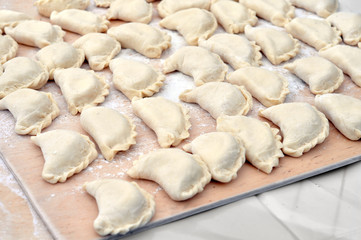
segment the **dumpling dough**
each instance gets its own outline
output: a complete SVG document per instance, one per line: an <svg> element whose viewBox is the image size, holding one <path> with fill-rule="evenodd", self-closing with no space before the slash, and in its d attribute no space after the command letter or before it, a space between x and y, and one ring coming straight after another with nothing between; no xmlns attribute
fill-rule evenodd
<svg viewBox="0 0 361 240"><path fill-rule="evenodd" d="M74 42L73 41L73 46L77 48L83 49L85 53L85 56L88 62L91 69L98 71L102 70L108 66L111 59L113 59L121 50L121 46L119 42L112 37L106 34L102 33L89 33L79 38Z"/></svg>
<svg viewBox="0 0 361 240"><path fill-rule="evenodd" d="M186 46L179 49L172 55L164 61L163 68L163 73L169 73L177 70L185 74L193 77L196 86L199 86L207 82L219 82L224 81L224 78L228 69L227 65L223 63L223 62L219 56L204 48L192 46Z"/></svg>
<svg viewBox="0 0 361 240"><path fill-rule="evenodd" d="M147 98L135 100L132 101L132 105L134 113L145 122L145 124L153 130L156 134L158 138L159 145L164 148L172 146L177 146L184 139L189 138L189 129L191 125L189 120L190 118L188 110L181 105L177 103L171 101L162 97L150 97L152 98Z"/></svg>
<svg viewBox="0 0 361 240"><path fill-rule="evenodd" d="M326 59L316 56L311 57L302 58L283 66L288 70L293 73L309 85L310 89L313 94L320 94L329 93L335 91L343 83L344 77L342 70L335 65L331 62Z"/></svg>
<svg viewBox="0 0 361 240"><path fill-rule="evenodd" d="M125 21L132 22L149 23L152 19L153 9L152 4L148 3L144 0L115 0L115 1L111 3L109 10L108 10L106 15L108 19L117 19Z"/></svg>
<svg viewBox="0 0 361 240"><path fill-rule="evenodd" d="M262 51L270 62L275 65L277 65L294 57L299 53L300 47L299 41L295 39L289 34L286 32L278 30L274 28L265 27L261 27L253 28L247 25L245 29L245 34L248 39L256 42L260 46Z"/></svg>
<svg viewBox="0 0 361 240"><path fill-rule="evenodd" d="M281 137L277 134L278 130L270 127L268 123L259 120L255 118L240 116L222 116L217 119L217 131L229 132L239 138L243 144L246 150L246 159L254 166L264 172L270 174L274 166L275 167L279 165L279 158L284 156L281 150L282 146L280 141Z"/></svg>
<svg viewBox="0 0 361 240"><path fill-rule="evenodd" d="M330 47L336 45L341 42L341 32L335 28L331 27L330 23L323 19L307 18L299 18L294 19L284 27L292 36L313 47L317 50L325 49Z"/></svg>
<svg viewBox="0 0 361 240"><path fill-rule="evenodd" d="M137 134L135 130L135 126L130 119L115 110L109 108L101 107L92 107L86 109L81 113L80 120L81 125L84 130L90 134L97 144L101 151L103 156L108 160L112 160L118 151L125 151L129 149L132 144L133 146L136 142L135 138Z"/></svg>
<svg viewBox="0 0 361 240"><path fill-rule="evenodd" d="M207 49L219 55L223 61L230 64L233 69L238 69L242 67L251 66L258 66L262 64L261 57L262 59L262 55L260 52L260 47L256 45L253 41L251 42L249 41L243 36L232 34L225 33L221 33L212 36L208 40L200 39L199 42L199 46Z"/></svg>
<svg viewBox="0 0 361 240"><path fill-rule="evenodd" d="M233 85L229 83L223 82L210 82L198 87L192 89L186 90L179 95L179 99L186 102L199 104L202 108L209 112L214 119L217 119L219 116L224 115L234 116L235 115L246 115L252 107L252 97L250 93L243 87Z"/></svg>
<svg viewBox="0 0 361 240"><path fill-rule="evenodd" d="M48 82L49 75L45 67L39 62L26 57L16 57L3 64L4 71L0 78L0 99L20 88L27 88L38 89L44 86Z"/></svg>
<svg viewBox="0 0 361 240"><path fill-rule="evenodd" d="M361 50L360 48L343 45L337 45L333 47L319 52L319 55L329 60L339 67L342 71L350 76L352 81L361 88L361 70L360 66L361 60Z"/></svg>
<svg viewBox="0 0 361 240"><path fill-rule="evenodd" d="M128 48L132 49L145 56L151 58L160 58L163 50L168 49L171 45L171 37L167 33L149 25L141 23L127 23L119 26L110 28L107 33L111 36L118 40L123 48Z"/></svg>
<svg viewBox="0 0 361 240"><path fill-rule="evenodd" d="M110 69L113 73L113 78L114 86L131 100L135 97L139 98L148 97L152 96L154 93L158 92L163 85L163 83L165 80L165 76L161 73L154 70L151 66L139 61L132 60L120 58L116 58L110 62Z"/></svg>
<svg viewBox="0 0 361 240"><path fill-rule="evenodd" d="M32 18L24 13L16 11L4 9L1 9L0 12L0 30L4 30L5 27L14 27L20 23L22 21L31 19Z"/></svg>
<svg viewBox="0 0 361 240"><path fill-rule="evenodd" d="M338 12L329 16L326 20L328 21L334 26L341 31L343 39L343 40L346 44L353 45L357 45L361 40L361 13L343 12Z"/></svg>
<svg viewBox="0 0 361 240"><path fill-rule="evenodd" d="M96 7L99 7L106 8L110 7L111 3L115 1L116 0L94 0Z"/></svg>
<svg viewBox="0 0 361 240"><path fill-rule="evenodd" d="M229 182L237 177L237 171L241 168L245 161L245 150L243 146L236 137L233 137L230 133L222 132L212 132L201 135L195 139L189 144L183 146L184 150L200 156L200 157L206 164L211 174L213 179L224 183Z"/></svg>
<svg viewBox="0 0 361 240"><path fill-rule="evenodd" d="M45 66L46 66L49 73L49 79L53 79L53 72L57 69L70 68L72 67L77 68L81 66L84 61L85 57L83 49L76 49L70 44L66 42L58 42L60 43L55 43L45 47L39 50L36 54L36 58Z"/></svg>
<svg viewBox="0 0 361 240"><path fill-rule="evenodd" d="M52 11L56 11L59 12L66 9L79 9L83 10L87 8L89 5L90 1L88 0L37 0L34 4L37 8L39 13L44 16L49 17L51 16Z"/></svg>
<svg viewBox="0 0 361 240"><path fill-rule="evenodd" d="M23 135L27 134L31 135L35 135L41 132L41 130L50 125L53 119L55 119L59 114L59 109L51 93L47 93L30 89L20 89L11 93L1 100L0 101L0 110L8 109L13 115L16 120L15 128L15 132L18 134Z"/></svg>
<svg viewBox="0 0 361 240"><path fill-rule="evenodd" d="M233 1L217 0L211 5L211 11L215 16L218 22L227 32L232 34L239 33L243 33L245 25L255 26L258 20L255 11L249 9L242 4Z"/></svg>
<svg viewBox="0 0 361 240"><path fill-rule="evenodd" d="M214 33L218 26L217 21L213 14L206 10L197 8L191 8L189 9L181 10L170 15L166 17L159 22L159 25L164 28L177 31L185 38L186 42L190 45L198 45L198 39L207 39Z"/></svg>
<svg viewBox="0 0 361 240"><path fill-rule="evenodd" d="M268 21L277 26L283 27L286 24L294 17L294 11L295 11L294 7L290 4L288 0L239 0L239 2L245 4L249 8L255 11L258 16Z"/></svg>
<svg viewBox="0 0 361 240"><path fill-rule="evenodd" d="M102 179L84 183L84 187L89 194L93 196L96 200L99 211L99 214L93 224L95 230L99 235L104 236L110 234L114 235L119 234L125 234L130 231L146 224L153 216L155 212L155 204L153 196L141 188L134 182L129 182L119 179Z"/></svg>
<svg viewBox="0 0 361 240"><path fill-rule="evenodd" d="M241 68L227 75L227 81L233 84L240 86L245 86L246 88L251 94L254 97L264 105L264 106L269 107L278 104L283 103L287 95L289 94L288 83L287 79L286 79L277 73L269 70L257 67L244 67L246 68Z"/></svg>
<svg viewBox="0 0 361 240"><path fill-rule="evenodd" d="M86 136L74 131L68 130L58 129L42 133L31 137L31 141L41 148L45 161L42 173L42 178L46 181L53 184L60 182L65 182L70 177L76 173L78 173L87 167L98 155L94 143Z"/></svg>
<svg viewBox="0 0 361 240"><path fill-rule="evenodd" d="M291 4L292 4L297 7L305 9L308 11L315 13L319 16L326 18L327 17L331 14L337 11L338 5L338 0L320 0L316 1L312 0L290 0Z"/></svg>
<svg viewBox="0 0 361 240"><path fill-rule="evenodd" d="M8 35L2 36L4 35L0 35L0 64L3 64L10 59L14 58L16 56L18 48L18 45L16 41L9 36Z"/></svg>
<svg viewBox="0 0 361 240"><path fill-rule="evenodd" d="M72 115L76 115L78 112L82 112L83 109L87 107L95 106L105 100L105 96L109 95L109 86L104 79L96 74L91 70L87 70L79 68L66 68L68 69L56 70L54 72L54 77L55 83L59 86L64 97L68 105L68 109Z"/></svg>
<svg viewBox="0 0 361 240"><path fill-rule="evenodd" d="M133 178L151 180L157 182L173 200L178 201L187 200L203 190L205 185L209 183L211 179L211 175L208 171L206 164L196 155L192 155L176 148L170 149L158 149L146 155L142 155L138 160L133 161L133 166L127 172L128 175Z"/></svg>
<svg viewBox="0 0 361 240"><path fill-rule="evenodd" d="M51 22L60 26L64 29L82 35L93 32L106 32L110 23L109 21L105 19L105 16L101 16L85 10L73 9L67 9L59 12L55 11L51 12L50 20Z"/></svg>
<svg viewBox="0 0 361 240"><path fill-rule="evenodd" d="M283 138L283 151L284 153L293 157L300 157L305 152L307 152L316 145L322 143L329 134L329 124L327 119L323 113L319 112L316 108L305 102L293 102L291 103L285 103L267 108L259 112L259 115L268 119L280 127Z"/></svg>
<svg viewBox="0 0 361 240"><path fill-rule="evenodd" d="M13 38L19 43L26 45L35 47L42 48L56 42L63 42L63 37L65 36L65 32L57 25L52 25L47 22L36 20L29 20L20 22L17 26L13 28L9 27L5 27L5 32Z"/></svg>
<svg viewBox="0 0 361 240"><path fill-rule="evenodd" d="M316 96L315 100L315 104L318 109L326 115L326 116L342 134L351 140L358 141L361 137L361 100L353 97L341 94L326 94L322 95Z"/></svg>
<svg viewBox="0 0 361 240"><path fill-rule="evenodd" d="M180 1L176 0L163 0L157 5L158 12L161 18L163 18L176 12L182 10L192 8L197 8L209 10L211 4L211 0L184 0Z"/></svg>

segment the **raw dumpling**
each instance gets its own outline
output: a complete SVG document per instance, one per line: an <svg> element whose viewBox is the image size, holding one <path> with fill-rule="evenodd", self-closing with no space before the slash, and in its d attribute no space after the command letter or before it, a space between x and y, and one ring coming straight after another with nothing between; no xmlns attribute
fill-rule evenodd
<svg viewBox="0 0 361 240"><path fill-rule="evenodd" d="M59 109L51 93L47 93L30 89L20 89L11 93L5 97L0 101L0 110L8 109L13 115L16 120L15 129L15 133L23 135L27 134L31 135L35 135L41 132L41 130L50 125L53 119L55 119L59 114Z"/></svg>
<svg viewBox="0 0 361 240"><path fill-rule="evenodd" d="M251 94L254 97L264 105L264 106L269 107L278 104L283 103L286 97L289 92L288 85L288 81L283 77L277 73L269 70L257 67L244 67L246 68L241 68L227 75L227 81L233 84L240 86L245 86L246 88Z"/></svg>
<svg viewBox="0 0 361 240"><path fill-rule="evenodd" d="M300 49L300 45L298 40L294 39L291 35L286 32L278 30L274 28L265 27L261 27L253 28L247 25L245 29L245 34L248 39L256 42L260 46L262 51L267 58L272 64L277 65L294 57L297 55Z"/></svg>
<svg viewBox="0 0 361 240"><path fill-rule="evenodd" d="M361 13L343 12L338 12L329 16L326 20L328 21L339 30L341 31L343 40L346 44L353 45L357 45L361 40Z"/></svg>
<svg viewBox="0 0 361 240"><path fill-rule="evenodd" d="M135 126L130 119L115 110L109 108L101 107L92 107L86 109L81 113L80 122L83 129L90 134L97 144L101 151L103 156L108 160L112 160L118 151L124 151L129 150L130 146L136 143L135 138L137 134L135 130Z"/></svg>
<svg viewBox="0 0 361 240"><path fill-rule="evenodd" d="M163 0L157 5L158 12L161 18L163 18L176 12L182 10L192 8L197 8L209 10L211 4L211 0L184 0L180 1L176 0Z"/></svg>
<svg viewBox="0 0 361 240"><path fill-rule="evenodd" d="M9 36L8 35L2 36L4 35L0 35L0 64L3 64L10 59L14 58L16 56L18 48L18 45L16 41Z"/></svg>
<svg viewBox="0 0 361 240"><path fill-rule="evenodd" d="M208 171L206 164L196 155L189 154L179 149L173 148L171 149L158 149L146 155L142 155L138 160L133 161L133 166L127 172L128 175L133 178L151 180L157 182L173 200L178 201L187 200L203 190L205 185L209 183L211 179L211 175Z"/></svg>
<svg viewBox="0 0 361 240"><path fill-rule="evenodd" d="M340 94L326 94L322 95L316 96L315 100L315 104L318 109L326 115L326 116L341 133L349 139L356 141L361 138L361 100L353 97Z"/></svg>
<svg viewBox="0 0 361 240"><path fill-rule="evenodd" d="M262 56L260 52L260 47L253 42L248 41L244 36L237 35L235 34L221 33L212 36L208 40L200 39L199 42L199 46L207 49L217 54L221 57L223 61L230 64L233 69L238 69L242 67L251 66L258 66L262 64L261 60Z"/></svg>
<svg viewBox="0 0 361 240"><path fill-rule="evenodd" d="M361 70L360 66L361 60L361 50L360 48L343 45L337 45L333 47L319 52L320 56L325 58L329 60L339 67L342 71L350 76L352 81L361 88Z"/></svg>
<svg viewBox="0 0 361 240"><path fill-rule="evenodd" d="M77 39L73 44L74 47L84 50L86 58L88 62L91 69L98 71L102 70L108 66L111 59L113 59L121 50L121 46L119 42L112 37L106 34L102 33L89 33Z"/></svg>
<svg viewBox="0 0 361 240"><path fill-rule="evenodd" d="M90 1L88 0L37 0L34 4L37 8L39 13L44 16L49 17L51 16L52 11L56 11L59 12L66 9L79 9L83 10L86 9L89 5Z"/></svg>
<svg viewBox="0 0 361 240"><path fill-rule="evenodd" d="M185 46L176 51L175 53L165 60L163 67L163 73L169 73L177 70L185 74L193 77L196 86L199 86L207 82L219 82L223 81L228 68L223 62L219 56L204 48L192 46Z"/></svg>
<svg viewBox="0 0 361 240"><path fill-rule="evenodd" d="M295 61L284 66L288 70L294 74L308 84L312 93L315 94L320 94L329 93L335 91L343 83L344 77L342 70L335 65L331 62L321 57L313 56L314 57L300 58Z"/></svg>
<svg viewBox="0 0 361 240"><path fill-rule="evenodd" d="M294 7L290 4L288 0L239 0L240 3L242 3L256 12L257 16L258 16L268 21L277 26L283 27L286 24L294 17Z"/></svg>
<svg viewBox="0 0 361 240"><path fill-rule="evenodd" d="M327 119L323 113L319 112L316 108L305 102L293 102L291 103L285 103L267 108L259 112L259 115L268 119L280 127L283 138L283 152L288 155L295 157L299 157L305 152L307 152L316 145L322 143L329 134L329 124Z"/></svg>
<svg viewBox="0 0 361 240"><path fill-rule="evenodd" d="M148 3L144 0L115 0L115 1L111 3L109 10L108 10L106 15L108 19L117 19L125 21L132 22L149 23L152 19L153 9L152 4Z"/></svg>
<svg viewBox="0 0 361 240"><path fill-rule="evenodd" d="M53 79L53 73L56 69L71 68L73 67L76 68L80 67L84 61L85 57L83 49L76 49L70 44L66 42L60 42L58 43L54 43L41 49L36 53L36 57L47 69L49 73L49 80Z"/></svg>
<svg viewBox="0 0 361 240"><path fill-rule="evenodd" d="M99 7L106 8L110 7L111 3L115 1L116 0L94 0L96 7Z"/></svg>
<svg viewBox="0 0 361 240"><path fill-rule="evenodd" d="M337 11L338 5L338 0L316 0L318 1L310 0L290 0L291 4L292 4L297 7L305 9L308 11L313 12L320 16L325 18L336 11Z"/></svg>
<svg viewBox="0 0 361 240"><path fill-rule="evenodd" d="M99 235L104 236L110 234L114 235L117 234L125 234L130 231L146 224L153 216L155 212L155 204L153 196L141 188L134 182L129 182L119 179L103 179L90 182L86 182L84 185L85 190L96 199L97 204L99 211L99 213L93 224L95 230Z"/></svg>
<svg viewBox="0 0 361 240"><path fill-rule="evenodd" d="M119 26L110 28L107 33L111 36L118 40L123 48L128 48L132 49L145 56L151 58L160 58L163 50L168 49L171 45L171 37L167 33L149 25L141 23L127 23Z"/></svg>
<svg viewBox="0 0 361 240"><path fill-rule="evenodd" d="M0 30L4 30L5 27L14 27L22 21L31 19L32 18L24 13L16 11L4 9L1 9L0 12Z"/></svg>
<svg viewBox="0 0 361 240"><path fill-rule="evenodd" d="M148 97L159 91L163 84L165 77L162 73L156 71L151 66L144 63L138 61L120 58L118 58L111 61L110 65L110 69L113 73L113 80L114 86L131 100L135 97L139 98Z"/></svg>
<svg viewBox="0 0 361 240"><path fill-rule="evenodd" d="M341 32L335 28L331 27L330 23L323 19L307 18L299 18L294 19L284 27L292 36L313 47L317 50L325 49L330 47L336 45L341 42Z"/></svg>
<svg viewBox="0 0 361 240"><path fill-rule="evenodd" d="M195 139L189 144L183 146L184 150L200 156L200 157L206 164L211 174L213 179L224 183L229 182L237 177L237 171L241 168L245 161L245 150L243 146L236 137L233 137L230 133L222 132L212 132L201 135Z"/></svg>
<svg viewBox="0 0 361 240"><path fill-rule="evenodd" d="M187 109L186 109L181 105L164 98L160 97L150 97L152 98L147 98L135 100L132 101L132 105L134 113L145 122L145 124L153 130L156 134L158 138L159 145L164 148L172 146L176 146L184 139L189 138L189 133L188 131L191 126L190 121L189 122L190 117Z"/></svg>
<svg viewBox="0 0 361 240"><path fill-rule="evenodd" d="M191 8L189 9L181 10L170 15L161 20L159 23L160 26L168 29L177 31L185 38L186 42L190 45L198 45L198 39L208 39L214 32L217 28L218 24L216 19L213 14L206 10L197 8Z"/></svg>
<svg viewBox="0 0 361 240"><path fill-rule="evenodd" d="M55 83L59 86L64 97L68 105L68 109L72 115L76 115L77 113L82 111L84 108L94 106L104 101L106 96L109 94L109 86L104 79L96 74L91 70L87 70L79 68L66 68L68 69L56 70L54 72L54 77Z"/></svg>
<svg viewBox="0 0 361 240"><path fill-rule="evenodd" d="M106 32L110 23L110 22L105 19L105 16L101 16L85 10L73 9L67 9L60 12L54 11L51 14L50 18L51 22L60 26L64 29L82 35L93 32Z"/></svg>
<svg viewBox="0 0 361 240"><path fill-rule="evenodd" d="M199 104L203 109L209 112L214 119L217 119L219 116L224 115L234 116L235 115L246 115L252 107L252 97L244 87L236 86L229 83L223 82L210 82L198 87L192 89L186 90L179 95L179 99L186 102Z"/></svg>
<svg viewBox="0 0 361 240"><path fill-rule="evenodd" d="M31 137L31 139L35 144L41 148L45 161L42 173L42 178L46 181L53 184L60 182L65 182L70 177L76 173L78 173L87 167L98 155L94 143L86 136L74 131L68 130L58 129L42 133Z"/></svg>
<svg viewBox="0 0 361 240"><path fill-rule="evenodd" d="M258 20L255 11L252 10L239 3L232 1L218 0L211 4L211 11L215 16L218 22L227 32L232 34L237 33L243 33L245 25L249 25L254 26Z"/></svg>
<svg viewBox="0 0 361 240"><path fill-rule="evenodd" d="M229 132L240 139L246 151L246 159L255 167L266 173L271 173L272 169L279 165L279 158L284 156L281 150L282 146L280 141L281 137L277 134L278 130L270 127L268 123L259 120L255 118L240 116L222 116L217 119L217 131Z"/></svg>
<svg viewBox="0 0 361 240"><path fill-rule="evenodd" d="M28 20L20 22L17 26L13 28L9 27L5 27L5 32L13 38L19 43L35 47L42 48L56 42L63 42L63 37L65 36L65 32L57 25L52 25L47 22L36 20Z"/></svg>
<svg viewBox="0 0 361 240"><path fill-rule="evenodd" d="M45 67L39 62L26 57L16 57L3 64L4 71L0 78L0 99L20 88L27 88L38 89L44 86L48 82L49 75Z"/></svg>

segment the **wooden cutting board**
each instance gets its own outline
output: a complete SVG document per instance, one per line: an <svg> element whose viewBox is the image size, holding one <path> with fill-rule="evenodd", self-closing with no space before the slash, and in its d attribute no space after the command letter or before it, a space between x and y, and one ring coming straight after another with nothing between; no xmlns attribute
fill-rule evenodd
<svg viewBox="0 0 361 240"><path fill-rule="evenodd" d="M85 182L102 178L116 178L134 181L125 174L133 160L146 153L159 148L155 134L138 118L133 114L129 100L114 88L111 81L111 72L107 69L98 73L105 77L111 86L110 93L103 104L131 117L137 126L137 144L126 152L119 153L113 161L109 162L103 159L101 155L82 172L73 176L64 183L60 183L53 185L44 181L41 177L44 160L40 149L31 142L29 136L19 136L13 132L15 122L11 114L6 111L0 111L0 152L30 201L54 237L58 239L94 239L99 238L93 228L93 222L97 215L97 208L95 200L84 191L82 186ZM205 187L204 191L189 200L181 202L172 201L162 189L154 182L142 180L135 180L139 185L155 196L156 212L151 222L144 227L135 231L139 231L172 221L278 187L361 160L361 141L348 141L330 123L330 135L324 142L299 158L285 157L280 160L280 166L268 175L258 170L247 163L241 168L236 179L230 183L224 184L213 181ZM59 89L54 82L50 82L40 90L52 93L61 110L61 114L45 131L57 129L70 129L85 134L79 123L79 115L73 116L69 113L64 99ZM190 137L181 146L203 133L215 131L215 121L210 115L195 104L181 103L190 110L192 128L190 130ZM286 102L299 101L305 101L313 104L314 97L306 86L296 78L290 79L290 75L280 67L273 67L263 58L265 65L289 77L291 94L287 97ZM192 85L192 79L180 73L168 74L165 85L158 95L164 96L174 100L182 87ZM145 60L138 54L130 50L123 49L120 56L125 57L139 58L161 70L163 60L183 44L182 39L177 33L171 32L173 39L171 49L166 51L160 60ZM11 1L0 1L0 7L25 12L36 19L49 20L38 15L35 7L31 6L33 1L17 0ZM345 81L337 92L359 97L361 96L361 88L354 85L347 76ZM21 45L17 56L27 56L33 58L38 49ZM254 99L254 106L249 116L256 117L259 109L263 107ZM317 54L303 44L301 56ZM79 35L67 33L65 40L72 43ZM99 13L104 12L91 5L90 10ZM152 23L155 27L158 19L157 14ZM113 21L112 26L119 25L120 21ZM86 62L82 68L89 68Z"/></svg>

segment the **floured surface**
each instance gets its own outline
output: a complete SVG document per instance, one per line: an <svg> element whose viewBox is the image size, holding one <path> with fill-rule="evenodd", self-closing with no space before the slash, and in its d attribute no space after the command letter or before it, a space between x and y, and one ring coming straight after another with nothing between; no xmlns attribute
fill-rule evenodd
<svg viewBox="0 0 361 240"><path fill-rule="evenodd" d="M132 118L137 128L137 144L133 146L126 152L119 153L112 162L105 161L101 155L86 169L80 173L73 176L64 183L52 185L40 178L44 161L40 149L33 144L28 136L19 136L14 133L14 127L15 121L8 111L0 111L0 149L10 167L16 174L38 212L55 237L67 239L94 239L99 237L93 229L93 222L97 215L97 207L94 199L81 188L84 182L102 178L120 178L132 181L125 173L132 164L132 160L154 149L159 148L155 134L138 118L133 114L129 100L122 94L115 89L111 81L111 74L108 68L98 73L105 77L111 86L110 93L102 105L116 110ZM280 186L287 183L292 179L301 179L303 175L315 170L326 169L335 164L341 164L350 158L361 155L360 141L352 142L344 137L330 124L330 135L323 144L317 146L300 158L293 158L287 157L280 159L280 166L269 175L264 174L247 163L239 170L237 179L227 184L212 182L205 187L205 191L184 202L173 202L157 184L149 181L137 180L138 184L154 195L156 202L156 213L152 220L152 224L162 221L175 220L180 213L183 217L198 211L204 210L237 199L266 190L266 186ZM79 116L73 116L69 113L64 99L54 82L50 82L40 90L52 93L61 110L60 115L46 131L57 129L70 129L86 134L81 128L79 122ZM273 66L263 57L264 68L277 71L289 80L290 94L286 97L286 102L299 101L313 102L314 97L305 84L280 66ZM207 113L195 104L182 103L190 112L192 127L190 131L191 137L183 143L188 143L200 134L215 131L215 120ZM163 96L171 100L179 102L178 95L186 89L194 87L193 79L178 72L167 74L165 84L161 90L156 96ZM118 56L142 61L150 64L160 70L165 59L174 53L176 49L185 45L185 41L178 33L166 30L172 37L172 47L164 52L161 59L148 59L129 49L122 49ZM38 15L31 1L16 1L0 1L1 7L25 12L36 19L49 20ZM361 96L361 88L356 87L347 76L345 81L337 92L344 93L353 96ZM20 45L18 56L34 56L38 49ZM297 58L313 55L317 55L316 51L302 43L301 52ZM254 106L248 116L256 116L259 109L265 108L254 99ZM64 40L72 42L79 36L68 32ZM89 9L99 14L104 13L103 9L94 9L93 2ZM296 16L311 15L301 10L296 10ZM150 25L158 27L159 18L155 17ZM270 25L261 20L258 25ZM88 65L84 63L83 68L89 69ZM216 33L224 31L219 27ZM115 26L121 22L112 22Z"/></svg>

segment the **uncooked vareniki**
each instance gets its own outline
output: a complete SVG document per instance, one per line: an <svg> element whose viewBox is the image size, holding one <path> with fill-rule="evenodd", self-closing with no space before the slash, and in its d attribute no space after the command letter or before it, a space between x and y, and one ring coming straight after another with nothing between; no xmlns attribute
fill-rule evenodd
<svg viewBox="0 0 361 240"><path fill-rule="evenodd" d="M144 121L146 125L152 129L156 134L158 138L159 145L164 148L172 146L177 146L184 139L189 138L189 129L191 125L189 120L190 118L188 110L178 103L176 103L162 97L150 97L152 98L147 98L135 100L133 98L132 105L134 113Z"/></svg>
<svg viewBox="0 0 361 240"><path fill-rule="evenodd" d="M316 1L312 0L290 0L291 4L292 4L297 7L302 8L315 13L319 16L325 18L336 11L337 11L338 5L338 0L320 0Z"/></svg>
<svg viewBox="0 0 361 240"><path fill-rule="evenodd" d="M285 68L294 74L308 84L312 93L315 94L320 94L329 93L335 91L343 83L344 77L342 70L335 65L331 62L326 59L316 56L312 56L314 57L301 58L291 63L284 65L284 69Z"/></svg>
<svg viewBox="0 0 361 240"><path fill-rule="evenodd" d="M17 57L8 61L3 65L4 71L2 75L0 75L0 99L4 97L10 93L18 89L23 88L27 88L38 89L44 86L48 82L49 75L45 67L39 62L26 57Z"/></svg>
<svg viewBox="0 0 361 240"><path fill-rule="evenodd" d="M229 182L237 177L237 171L241 168L245 161L245 149L236 137L232 136L230 133L222 132L211 132L199 136L190 143L183 146L184 150L200 156L200 157L206 164L211 174L213 179L224 183Z"/></svg>
<svg viewBox="0 0 361 240"><path fill-rule="evenodd" d="M294 102L290 103L285 103L273 106L260 111L259 115L268 119L280 127L283 138L283 152L288 155L295 157L300 157L303 153L307 152L315 146L323 142L329 134L329 124L327 119L324 114L308 103L304 102Z"/></svg>
<svg viewBox="0 0 361 240"><path fill-rule="evenodd" d="M149 23L152 19L153 9L152 4L146 2L146 0L115 0L115 1L111 3L110 7L108 10L106 15L108 19L117 19L125 21L132 22Z"/></svg>
<svg viewBox="0 0 361 240"><path fill-rule="evenodd" d="M74 131L61 129L58 129L39 134L36 136L31 137L31 141L41 148L45 161L42 173L42 178L46 181L53 184L60 182L65 182L70 177L76 173L78 173L87 167L98 155L94 143L86 136Z"/></svg>
<svg viewBox="0 0 361 240"><path fill-rule="evenodd" d="M102 179L90 182L86 182L84 185L85 190L96 199L97 204L99 211L99 213L93 224L95 230L99 235L104 236L109 234L113 235L118 234L125 234L130 231L146 224L153 217L155 210L155 204L153 196L138 186L138 184L134 182L129 182L119 179Z"/></svg>
<svg viewBox="0 0 361 240"><path fill-rule="evenodd" d="M325 94L323 95L316 96L315 100L315 104L318 109L326 115L326 116L341 133L349 139L356 141L361 138L361 99L341 94Z"/></svg>
<svg viewBox="0 0 361 240"><path fill-rule="evenodd" d="M334 26L341 31L343 40L346 44L353 45L357 45L361 40L361 13L345 12L338 12L329 16L326 20L328 21Z"/></svg>
<svg viewBox="0 0 361 240"><path fill-rule="evenodd" d="M3 64L10 59L14 58L16 56L18 48L18 44L17 43L14 39L7 35L3 36L4 35L0 35L0 64Z"/></svg>
<svg viewBox="0 0 361 240"><path fill-rule="evenodd" d="M246 151L246 159L254 166L264 172L269 174L274 167L278 166L280 158L284 156L281 150L282 146L280 140L281 138L278 134L278 130L270 127L268 123L257 120L259 119L243 116L222 116L217 119L217 131L228 132L238 137L241 141Z"/></svg>
<svg viewBox="0 0 361 240"><path fill-rule="evenodd" d="M262 59L262 55L260 52L260 47L258 46L252 41L247 40L244 36L237 35L235 34L221 33L214 35L207 40L201 39L199 41L199 46L207 49L217 54L221 57L223 61L230 64L233 69L238 69L242 67L251 66L258 66L262 64L261 57Z"/></svg>
<svg viewBox="0 0 361 240"><path fill-rule="evenodd" d="M57 11L59 12L66 9L79 9L83 10L87 8L89 6L90 2L89 0L37 0L34 4L37 8L39 13L44 16L49 17L51 16L52 11Z"/></svg>
<svg viewBox="0 0 361 240"><path fill-rule="evenodd" d="M160 58L163 50L168 49L171 45L171 37L167 33L149 25L141 23L127 23L119 26L110 28L107 33L111 36L118 40L123 48L128 48L132 49L145 56L151 58Z"/></svg>
<svg viewBox="0 0 361 240"><path fill-rule="evenodd" d="M182 10L192 8L199 8L209 10L211 4L211 0L184 0L180 1L176 0L162 0L158 5L157 7L159 15L163 18L176 12Z"/></svg>
<svg viewBox="0 0 361 240"><path fill-rule="evenodd" d="M113 74L113 82L116 88L120 91L125 95L131 100L135 97L139 98L148 97L159 91L163 84L165 77L162 73L158 72L152 67L142 62L126 59L120 58L116 58L111 61L110 65L110 69Z"/></svg>
<svg viewBox="0 0 361 240"><path fill-rule="evenodd" d="M15 133L23 135L27 134L31 135L35 135L41 132L41 130L50 125L53 119L55 119L59 114L59 109L51 93L47 93L26 88L24 89L20 89L13 92L8 95L0 100L0 110L8 109L13 115L16 120L15 129Z"/></svg>
<svg viewBox="0 0 361 240"><path fill-rule="evenodd" d="M31 17L22 12L15 11L6 9L1 9L0 12L0 30L4 30L5 27L14 27L22 21L29 20L31 19Z"/></svg>
<svg viewBox="0 0 361 240"><path fill-rule="evenodd" d="M90 134L97 144L101 151L103 156L108 160L112 160L118 151L125 151L129 149L131 145L136 144L135 138L137 134L135 130L135 126L130 119L115 110L109 108L103 107L93 107L85 109L81 114L80 121L81 125L84 130Z"/></svg>
<svg viewBox="0 0 361 240"><path fill-rule="evenodd" d="M269 107L278 104L283 103L287 95L289 94L288 83L287 79L286 79L277 73L263 68L255 67L245 67L237 70L227 75L227 81L233 84L240 86L245 86L246 88L251 94L254 97L264 105L264 106Z"/></svg>
<svg viewBox="0 0 361 240"><path fill-rule="evenodd" d="M133 165L127 172L128 175L133 178L151 180L157 182L174 201L183 201L193 197L195 195L204 189L205 185L209 183L211 179L211 175L208 170L206 164L196 155L192 155L176 148L170 149L159 149L142 156L138 160L133 161Z"/></svg>
<svg viewBox="0 0 361 240"><path fill-rule="evenodd" d="M179 49L172 55L166 59L163 65L163 73L169 73L177 70L185 74L193 77L196 86L199 86L207 82L219 82L223 81L228 68L223 62L219 56L206 49L201 47L191 46L186 46Z"/></svg>
<svg viewBox="0 0 361 240"><path fill-rule="evenodd" d="M87 70L79 68L66 68L68 69L54 70L54 77L55 83L59 86L64 97L68 105L68 109L72 115L76 115L77 113L82 111L84 108L94 106L104 101L106 96L109 94L109 86L104 79L91 70Z"/></svg>
<svg viewBox="0 0 361 240"><path fill-rule="evenodd" d="M212 13L206 10L197 8L191 8L189 9L181 10L170 15L162 19L159 23L161 27L177 31L185 38L186 42L190 45L198 45L198 40L204 38L202 39L207 39L214 33L217 28L218 24L216 19Z"/></svg>
<svg viewBox="0 0 361 240"><path fill-rule="evenodd" d="M210 82L202 85L193 89L186 90L179 95L179 99L186 102L199 104L203 109L209 112L214 119L217 119L219 116L224 115L234 116L235 115L246 115L252 107L252 96L244 87L240 86L236 86L226 82Z"/></svg>
<svg viewBox="0 0 361 240"><path fill-rule="evenodd" d="M115 1L116 0L94 0L96 7L99 7L106 8L110 7L111 3Z"/></svg>

